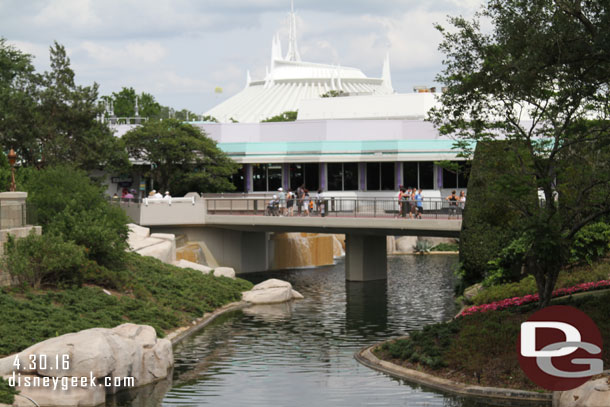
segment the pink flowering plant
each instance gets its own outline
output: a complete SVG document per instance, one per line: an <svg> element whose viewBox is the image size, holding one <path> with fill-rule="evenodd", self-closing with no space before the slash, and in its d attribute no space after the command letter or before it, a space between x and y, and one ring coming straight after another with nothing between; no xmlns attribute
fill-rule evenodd
<svg viewBox="0 0 610 407"><path fill-rule="evenodd" d="M532 294L521 297L515 297L480 305L473 306L466 309L460 313L460 316L470 315L479 312L485 312L505 309L510 307L514 307L524 305L535 302L539 300L538 294ZM595 282L588 282L565 288L561 288L553 291L552 296L553 298L568 295L575 293L588 291L606 288L610 288L610 280L602 280Z"/></svg>

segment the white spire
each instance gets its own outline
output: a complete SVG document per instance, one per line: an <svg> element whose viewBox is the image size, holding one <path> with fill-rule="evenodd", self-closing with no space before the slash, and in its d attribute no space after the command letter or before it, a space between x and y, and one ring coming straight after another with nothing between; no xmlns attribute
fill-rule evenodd
<svg viewBox="0 0 610 407"><path fill-rule="evenodd" d="M383 65L382 72L382 85L393 92L394 91L392 85L390 69L389 52L386 55Z"/></svg>
<svg viewBox="0 0 610 407"><path fill-rule="evenodd" d="M251 77L250 72L251 71L247 70L246 77L246 87L248 87L249 86L251 82Z"/></svg>
<svg viewBox="0 0 610 407"><path fill-rule="evenodd" d="M288 61L302 61L298 52L296 34L296 17L294 11L294 2L295 1L291 0L290 26L289 34L289 38L288 51L285 59Z"/></svg>

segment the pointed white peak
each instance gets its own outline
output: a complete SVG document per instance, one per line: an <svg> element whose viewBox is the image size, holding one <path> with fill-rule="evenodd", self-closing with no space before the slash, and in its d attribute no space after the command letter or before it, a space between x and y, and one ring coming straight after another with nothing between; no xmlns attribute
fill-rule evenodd
<svg viewBox="0 0 610 407"><path fill-rule="evenodd" d="M394 91L392 85L390 69L389 51L386 55L383 65L382 72L382 85L393 92Z"/></svg>
<svg viewBox="0 0 610 407"><path fill-rule="evenodd" d="M289 21L289 36L288 51L285 59L288 61L301 61L297 46L296 21L296 17L294 11L294 4L293 0L291 0L291 11Z"/></svg>
<svg viewBox="0 0 610 407"><path fill-rule="evenodd" d="M250 84L252 80L251 81L251 76L249 70L247 70L246 77L246 86L247 88Z"/></svg>
<svg viewBox="0 0 610 407"><path fill-rule="evenodd" d="M283 60L282 50L281 47L281 43L279 33L277 33L276 36L276 44L277 54L276 59L281 60Z"/></svg>
<svg viewBox="0 0 610 407"><path fill-rule="evenodd" d="M341 73L341 69L340 65L337 65L337 69L336 69L338 81L337 79L337 86L338 90L340 91L342 90Z"/></svg>

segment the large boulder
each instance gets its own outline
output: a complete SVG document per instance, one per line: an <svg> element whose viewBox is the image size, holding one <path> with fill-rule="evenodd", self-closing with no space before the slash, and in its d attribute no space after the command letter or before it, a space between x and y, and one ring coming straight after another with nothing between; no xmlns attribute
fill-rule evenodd
<svg viewBox="0 0 610 407"><path fill-rule="evenodd" d="M200 271L204 274L209 274L212 270L213 269L209 267L198 263L193 262L183 259L174 262L175 267L176 266L182 268L189 268Z"/></svg>
<svg viewBox="0 0 610 407"><path fill-rule="evenodd" d="M273 304L286 302L295 299L301 299L304 297L299 293L292 289L292 285L288 282L276 279L270 279L256 285L249 291L242 293L242 298L243 300L253 304Z"/></svg>
<svg viewBox="0 0 610 407"><path fill-rule="evenodd" d="M17 354L0 360L0 374L10 377L18 374L38 379L44 386L31 387L17 386L24 396L28 396L36 400L40 406L94 406L104 402L106 392L111 394L123 388L145 385L167 377L174 363L171 342L166 339L158 339L154 328L144 325L124 324L112 329L102 328L94 328L49 339L34 345ZM57 386L56 390L44 385L44 380L54 380L66 381L66 386ZM78 386L73 386L72 378L78 378ZM16 357L20 363L19 371L14 364ZM89 378L88 385L81 382L82 378ZM96 386L91 386L91 378L95 378ZM109 379L110 386L104 386ZM46 360L46 367L41 361ZM37 362L35 367L31 361Z"/></svg>
<svg viewBox="0 0 610 407"><path fill-rule="evenodd" d="M415 236L403 236L395 238L395 251L399 253L410 253L414 252L417 242L418 238Z"/></svg>
<svg viewBox="0 0 610 407"><path fill-rule="evenodd" d="M567 391L553 393L553 407L606 407L610 406L610 377L605 377L603 378L589 381L580 386L575 389Z"/></svg>

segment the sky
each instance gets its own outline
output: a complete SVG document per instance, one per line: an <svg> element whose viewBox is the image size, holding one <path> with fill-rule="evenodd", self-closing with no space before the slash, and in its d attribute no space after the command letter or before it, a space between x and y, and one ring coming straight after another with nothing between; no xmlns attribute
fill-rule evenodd
<svg viewBox="0 0 610 407"><path fill-rule="evenodd" d="M252 79L262 79L270 59L272 37L279 32L284 54L287 49L290 0L0 0L0 36L17 48L33 56L36 69L41 72L49 69L49 47L56 41L65 46L76 74L76 81L82 85L100 84L100 95L107 95L127 87L154 95L159 103L179 110L185 108L200 114L243 89L246 83L246 71L250 71ZM434 27L435 22L447 26L447 15L471 17L480 6L482 0L295 0L298 46L302 61L334 64L359 68L369 77L381 77L383 58L389 52L393 88L400 93L412 92L414 85L436 86L435 78L442 68L442 54L437 50L441 37ZM215 93L217 87L222 87L222 93Z"/></svg>

